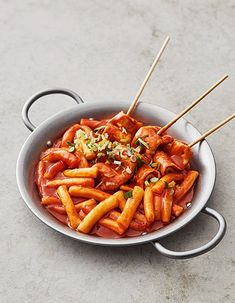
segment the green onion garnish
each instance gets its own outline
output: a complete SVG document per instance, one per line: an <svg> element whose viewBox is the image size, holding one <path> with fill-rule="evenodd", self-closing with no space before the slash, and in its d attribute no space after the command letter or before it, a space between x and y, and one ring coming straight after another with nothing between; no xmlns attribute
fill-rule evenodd
<svg viewBox="0 0 235 303"><path fill-rule="evenodd" d="M150 182L155 183L160 179L156 177L152 177L150 180Z"/></svg>
<svg viewBox="0 0 235 303"><path fill-rule="evenodd" d="M137 169L141 167L143 163L142 159L138 156L136 157L137 161Z"/></svg>
<svg viewBox="0 0 235 303"><path fill-rule="evenodd" d="M124 194L125 199L131 198L132 196L132 190L129 191L125 193Z"/></svg>
<svg viewBox="0 0 235 303"><path fill-rule="evenodd" d="M140 144L148 149L149 147L148 143L147 143L140 138L139 137L137 141L140 143Z"/></svg>
<svg viewBox="0 0 235 303"><path fill-rule="evenodd" d="M144 182L145 186L149 186L150 184L147 180Z"/></svg>
<svg viewBox="0 0 235 303"><path fill-rule="evenodd" d="M69 147L69 151L68 149L69 152L74 152L76 150L75 147L76 144L74 143L70 143L72 142L68 141L66 142Z"/></svg>

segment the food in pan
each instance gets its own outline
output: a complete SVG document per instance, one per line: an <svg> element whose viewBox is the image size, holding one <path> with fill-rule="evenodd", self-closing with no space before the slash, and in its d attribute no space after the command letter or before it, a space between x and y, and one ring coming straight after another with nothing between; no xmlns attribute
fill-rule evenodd
<svg viewBox="0 0 235 303"><path fill-rule="evenodd" d="M160 127L156 126L146 125L121 112L110 119L102 120L84 119L68 128L63 135L52 146L41 153L40 160L37 166L36 175L36 182L41 198L41 203L54 216L69 227L82 233L112 238L141 235L154 231L170 223L183 213L192 200L194 186L199 175L197 171L191 168L192 151L188 145L172 137L165 132L159 135Z"/></svg>

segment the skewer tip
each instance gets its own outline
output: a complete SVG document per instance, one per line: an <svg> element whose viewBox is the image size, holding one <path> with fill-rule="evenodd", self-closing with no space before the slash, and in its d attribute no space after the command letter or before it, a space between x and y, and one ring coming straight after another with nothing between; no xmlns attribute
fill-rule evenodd
<svg viewBox="0 0 235 303"><path fill-rule="evenodd" d="M209 130L205 133L199 138L187 146L191 147L190 148L194 146L196 144L202 141L208 136L214 132L219 129L227 123L235 118L235 113L233 114L214 127L213 128Z"/></svg>
<svg viewBox="0 0 235 303"><path fill-rule="evenodd" d="M230 75L226 74L223 76L223 79L227 79L229 76Z"/></svg>
<svg viewBox="0 0 235 303"><path fill-rule="evenodd" d="M171 37L167 36L164 42L163 47L165 48L168 43L170 39L170 38Z"/></svg>
<svg viewBox="0 0 235 303"><path fill-rule="evenodd" d="M153 71L161 57L161 56L165 49L171 37L167 36L160 50L154 60L146 76L137 93L129 108L126 114L130 116L135 107L136 104L146 85L146 84L150 77Z"/></svg>

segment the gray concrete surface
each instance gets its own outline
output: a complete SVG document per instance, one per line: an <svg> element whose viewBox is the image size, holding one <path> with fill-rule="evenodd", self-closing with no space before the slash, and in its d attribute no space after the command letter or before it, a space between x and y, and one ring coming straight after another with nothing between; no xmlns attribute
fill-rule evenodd
<svg viewBox="0 0 235 303"><path fill-rule="evenodd" d="M179 1L172 0L122 1L71 1L52 1L0 0L0 92L1 182L0 193L1 203L0 220L1 224L0 241L0 303L73 302L212 302L235 302L234 284L235 280L234 270L235 266L234 245L235 232L234 215L234 123L229 125L209 139L216 158L218 174L215 190L208 204L223 214L228 221L228 231L222 243L208 254L190 260L182 261L170 260L158 254L151 245L115 249L85 245L65 237L48 228L33 216L20 197L15 180L15 163L21 147L29 132L21 122L21 109L26 99L37 90L58 86L68 87L78 92L86 102L115 102L132 99L147 70L166 35L171 35L171 42L141 99L178 112L226 72L231 77L186 117L202 131L207 129L234 111L234 69L235 65L234 20L234 2L221 0ZM216 222L200 214L193 222L181 231L163 241L168 247L182 250L196 247L209 240L217 230ZM73 102L65 98L52 97L35 105L31 113L32 118L37 124L56 111L71 106Z"/></svg>

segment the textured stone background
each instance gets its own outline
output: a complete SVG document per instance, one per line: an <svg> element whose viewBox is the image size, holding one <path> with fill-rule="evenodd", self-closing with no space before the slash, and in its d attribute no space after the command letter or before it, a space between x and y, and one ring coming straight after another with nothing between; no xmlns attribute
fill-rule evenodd
<svg viewBox="0 0 235 303"><path fill-rule="evenodd" d="M156 72L151 79L141 99L150 102L155 103L178 112L225 73L230 74L230 78L186 117L202 131L207 129L234 111L234 70L235 66L234 39L234 2L221 0L179 1L170 0L122 1L112 0L108 1L56 0L52 1L0 0L0 89L1 181L0 194L1 203L0 220L1 224L0 241L0 303L16 302L33 303L42 302L126 302L235 302L234 284L235 280L234 269L235 265L234 246L235 231L234 216L234 123L229 125L209 139L217 161L218 176L214 192L208 204L223 214L228 221L228 231L222 243L209 253L194 259L183 261L170 260L158 254L151 245L117 249L89 246L62 236L38 221L25 206L18 191L15 179L15 163L21 147L29 132L21 122L21 109L26 99L36 91L56 86L68 87L78 92L86 102L131 100L137 90L166 35L171 35L171 41ZM199 246L209 240L217 230L216 222L200 214L189 226L163 241L167 246L176 249L187 249ZM67 98L50 97L33 107L31 115L34 122L39 123L56 111L74 104Z"/></svg>

